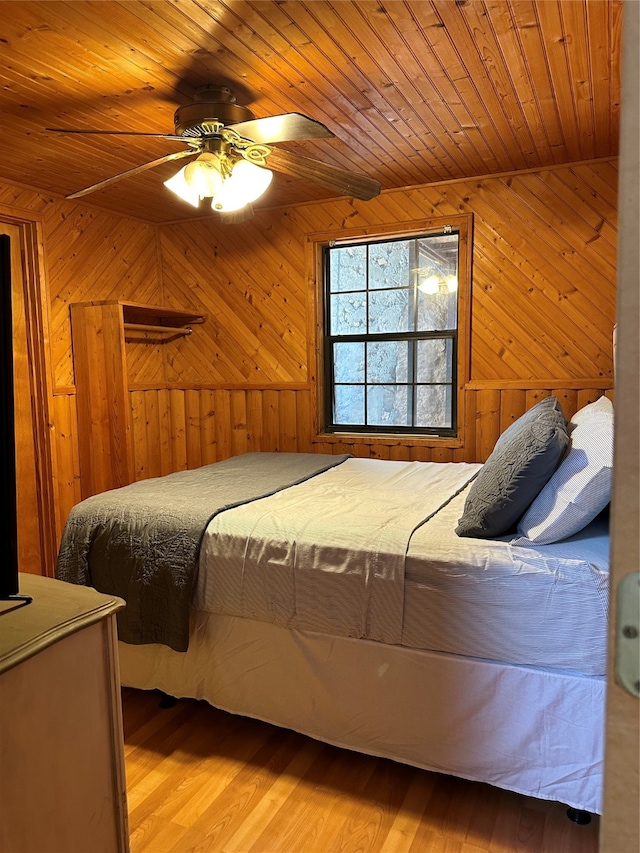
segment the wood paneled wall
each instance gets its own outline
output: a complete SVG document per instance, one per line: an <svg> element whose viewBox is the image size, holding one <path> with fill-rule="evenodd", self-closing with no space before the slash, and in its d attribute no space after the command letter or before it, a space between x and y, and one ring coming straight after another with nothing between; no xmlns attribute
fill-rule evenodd
<svg viewBox="0 0 640 853"><path fill-rule="evenodd" d="M80 498L76 407L68 305L92 299L125 299L205 312L209 319L190 336L167 343L127 343L135 470L139 479L215 461L246 450L348 451L360 456L441 461L485 460L501 430L538 399L550 393L558 394L568 416L603 392L612 396L613 365L611 340L615 313L617 163L612 159L539 170L390 191L367 203L345 200L308 204L261 213L239 226L220 226L211 218L159 228L14 187L0 188L0 205L35 211L42 217L47 285L51 304L51 361L54 391L52 411L57 465L56 485L60 522ZM464 447L455 450L422 442L317 441L313 431L315 357L311 336L314 292L308 279L307 237L315 233L384 225L463 213L474 214L471 358L471 380L466 391Z"/></svg>
<svg viewBox="0 0 640 853"><path fill-rule="evenodd" d="M309 204L262 213L240 226L217 227L214 219L164 227L160 232L166 299L197 306L208 314L211 320L198 332L197 349L181 367L180 382L263 385L267 383L308 381L312 372L307 350L310 303L306 273L305 242L308 234L363 228L470 213L474 215L471 368L471 380L612 379L612 331L614 320L617 217L617 162L603 160L544 170L424 186L401 191L389 191L368 202L346 200Z"/></svg>

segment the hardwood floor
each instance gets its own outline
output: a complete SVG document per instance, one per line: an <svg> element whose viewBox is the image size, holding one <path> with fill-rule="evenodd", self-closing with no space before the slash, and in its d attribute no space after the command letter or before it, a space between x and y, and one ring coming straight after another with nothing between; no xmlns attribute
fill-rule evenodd
<svg viewBox="0 0 640 853"><path fill-rule="evenodd" d="M159 707L160 694L124 688L123 700L131 853L517 853L597 853L599 818L582 827L567 820L564 806L514 794L490 787L339 749L271 725L231 715L194 700L181 700L168 710Z"/></svg>

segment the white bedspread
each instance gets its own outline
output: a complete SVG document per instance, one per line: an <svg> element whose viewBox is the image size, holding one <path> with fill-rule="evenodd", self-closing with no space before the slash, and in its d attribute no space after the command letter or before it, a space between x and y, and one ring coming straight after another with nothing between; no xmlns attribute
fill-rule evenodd
<svg viewBox="0 0 640 853"><path fill-rule="evenodd" d="M248 617L289 627L397 644L403 641L405 559L412 532L468 483L481 466L467 463L452 464L376 461L353 458L311 480L269 497L228 511L214 518L206 530L201 549L199 576L194 606L198 609Z"/></svg>

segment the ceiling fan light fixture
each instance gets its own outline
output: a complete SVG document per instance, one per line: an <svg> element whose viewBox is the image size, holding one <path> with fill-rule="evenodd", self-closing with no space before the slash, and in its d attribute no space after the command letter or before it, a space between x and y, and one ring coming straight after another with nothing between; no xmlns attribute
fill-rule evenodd
<svg viewBox="0 0 640 853"><path fill-rule="evenodd" d="M380 194L381 185L378 180L288 151L271 147L276 143L310 139L330 138L335 135L322 123L296 112L257 119L247 107L236 105L234 93L224 85L207 85L196 90L193 102L179 107L174 114L175 133L164 133L123 130L118 131L65 128L49 128L50 132L162 138L169 141L186 143L188 150L174 151L124 171L65 196L71 200L110 186L116 181L131 177L171 161L184 158L197 158L164 183L177 197L198 208L202 198L213 198L213 209L223 212L239 210L261 196L265 191L272 177L271 169L289 176L316 183L332 192L367 201ZM234 174L236 178L233 194L226 185Z"/></svg>
<svg viewBox="0 0 640 853"><path fill-rule="evenodd" d="M197 207L201 198L212 197L221 191L225 180L224 167L219 156L212 153L205 152L184 167L171 178L164 182L165 186L185 201Z"/></svg>
<svg viewBox="0 0 640 853"><path fill-rule="evenodd" d="M222 188L212 199L212 208L219 212L234 212L258 199L267 189L271 182L273 175L271 171L246 160L239 160L233 167L230 177L226 179Z"/></svg>

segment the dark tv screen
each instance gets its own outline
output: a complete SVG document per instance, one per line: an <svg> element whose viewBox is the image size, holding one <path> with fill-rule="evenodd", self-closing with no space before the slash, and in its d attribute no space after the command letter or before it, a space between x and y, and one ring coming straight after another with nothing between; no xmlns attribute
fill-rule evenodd
<svg viewBox="0 0 640 853"><path fill-rule="evenodd" d="M0 511L0 541L4 544L6 557L0 560L0 599L10 599L19 593L17 525L15 439L14 406L13 346L11 259L10 236L0 234L0 346L2 350L0 357L0 402L2 414L0 421L0 479L4 509Z"/></svg>

